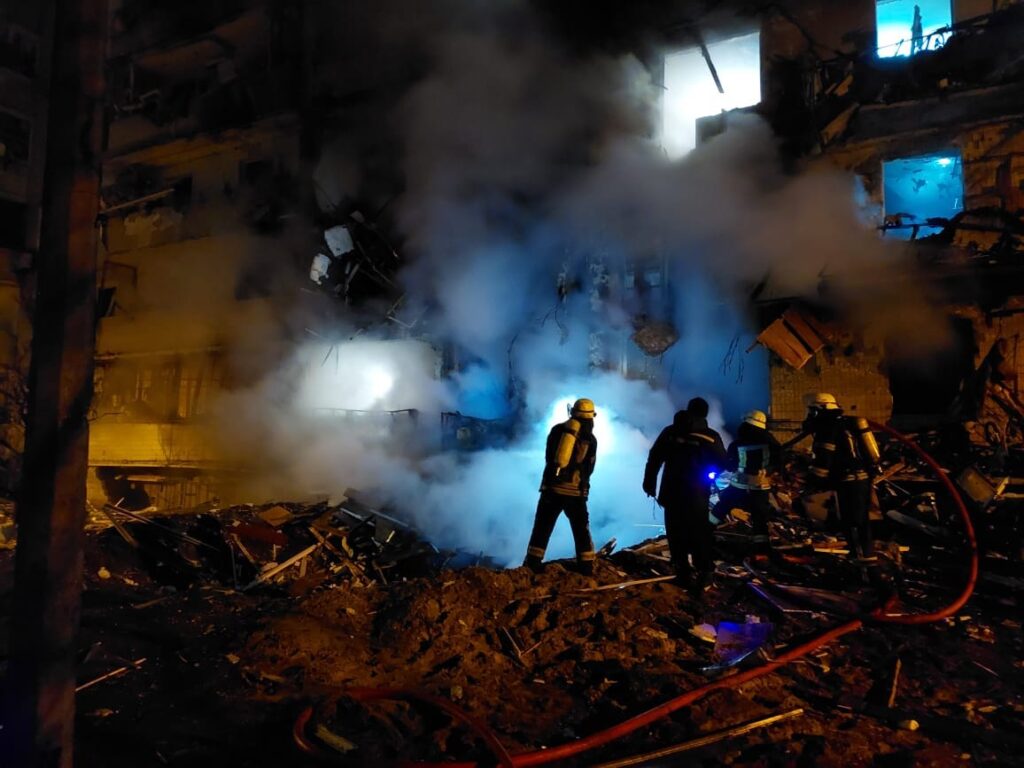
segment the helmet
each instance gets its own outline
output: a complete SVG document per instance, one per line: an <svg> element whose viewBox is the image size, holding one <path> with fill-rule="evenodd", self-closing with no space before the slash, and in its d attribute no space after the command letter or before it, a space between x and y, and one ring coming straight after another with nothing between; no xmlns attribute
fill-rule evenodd
<svg viewBox="0 0 1024 768"><path fill-rule="evenodd" d="M809 408L814 408L824 410L839 410L839 406L834 395L827 393L817 393L806 397L806 403Z"/></svg>
<svg viewBox="0 0 1024 768"><path fill-rule="evenodd" d="M591 399L581 398L576 400L571 409L571 416L578 419L592 420L596 415L595 406Z"/></svg>
<svg viewBox="0 0 1024 768"><path fill-rule="evenodd" d="M745 423L761 429L767 429L767 416L763 411L757 410L753 410L744 415L743 422Z"/></svg>

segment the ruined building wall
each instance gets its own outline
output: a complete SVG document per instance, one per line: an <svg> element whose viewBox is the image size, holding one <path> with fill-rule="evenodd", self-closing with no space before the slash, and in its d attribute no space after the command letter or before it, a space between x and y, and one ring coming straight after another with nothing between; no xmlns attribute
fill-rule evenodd
<svg viewBox="0 0 1024 768"><path fill-rule="evenodd" d="M91 423L89 497L94 502L126 496L132 506L177 507L197 503L216 491L201 475L219 466L213 428L209 423L213 402L230 378L224 349L274 322L273 294L281 288L275 281L287 266L288 244L279 238L280 221L299 161L299 129L287 84L290 64L272 47L282 31L266 2L219 0L183 12L175 5L153 7L141 0L125 0L112 6L111 73L111 115L103 173L96 384Z"/></svg>

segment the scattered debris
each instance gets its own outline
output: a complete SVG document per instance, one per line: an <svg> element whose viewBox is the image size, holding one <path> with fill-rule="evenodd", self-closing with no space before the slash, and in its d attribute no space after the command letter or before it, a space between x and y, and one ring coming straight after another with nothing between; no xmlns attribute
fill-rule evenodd
<svg viewBox="0 0 1024 768"><path fill-rule="evenodd" d="M706 624L701 624L691 628L690 633L696 637L708 643L716 643L717 639L717 630L714 625Z"/></svg>
<svg viewBox="0 0 1024 768"><path fill-rule="evenodd" d="M897 658L894 669L893 676L887 703L888 708L893 708L896 699L900 676L902 665L902 660Z"/></svg>
<svg viewBox="0 0 1024 768"><path fill-rule="evenodd" d="M138 669L147 659L143 657L89 681L76 687L76 693L81 692L103 682L120 676L131 670Z"/></svg>
<svg viewBox="0 0 1024 768"><path fill-rule="evenodd" d="M716 628L714 654L719 663L702 668L704 672L720 671L738 664L761 649L768 640L773 630L772 624L762 622L754 616L752 620L748 616L748 621L742 624L731 622L720 622Z"/></svg>
<svg viewBox="0 0 1024 768"><path fill-rule="evenodd" d="M717 731L673 746L618 760L598 764L593 768L624 768L635 765L647 765L667 757L707 746L729 738L733 738L750 732L754 730L778 723L791 718L798 717L804 714L804 709L796 708L786 712Z"/></svg>

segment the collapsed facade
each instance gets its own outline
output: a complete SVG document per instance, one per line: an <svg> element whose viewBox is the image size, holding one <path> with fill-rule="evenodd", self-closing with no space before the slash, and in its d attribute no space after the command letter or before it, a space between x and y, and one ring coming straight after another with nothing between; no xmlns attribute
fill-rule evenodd
<svg viewBox="0 0 1024 768"><path fill-rule="evenodd" d="M405 57L373 62L353 47L338 54L339 84L324 85L337 71L314 74L318 35L313 8L236 0L207 3L183 16L169 4L125 0L112 11L108 117L100 226L96 384L90 447L90 498L169 508L193 506L221 492L224 478L242 467L224 463L208 417L218 393L258 376L230 354L241 345L266 345L262 359L279 359L296 333L253 339L251 331L281 324L281 307L310 296L311 318L297 334L316 333L372 296L374 317L396 338L421 338L435 345L439 377L461 368L462 352L433 337L420 308L407 308L395 274L403 263L387 208L401 188L388 138L356 146L365 171L358 189L329 184L317 166L356 123L372 121L411 77ZM758 112L772 124L790 158L839 166L859 175L878 214L879 236L908 238L946 312L953 343L943 355L924 361L893 353L914 344L863 324L853 328L830 316L827 304L773 294L770 280L753 293L751 312L761 326L719 354L728 359L756 340L772 352L767 361L771 417L777 430L797 428L806 391L832 391L858 416L928 422L945 413L999 338L1007 341L1008 388L1016 395L1019 296L1013 283L1024 161L1021 156L1018 45L1020 7L973 0L923 5L926 23L917 38L910 26L914 3L891 0L837 4L806 1L774 4L755 17L720 11L694 19L686 2L662 9L567 8L556 16L605 13L622 22L613 46L635 50L663 89L661 142L676 157L726 129L731 109ZM668 258L652 247L649 259L634 263L589 256L581 274L553 275L552 296L588 293L597 312L604 301L624 309L629 321L590 333L589 365L662 384L671 377L662 356L679 339ZM476 425L450 413L446 427L472 444ZM28 186L22 195L30 207L40 192ZM34 162L41 162L41 142L32 142ZM32 252L28 238L13 253ZM337 299L326 312L317 299Z"/></svg>
<svg viewBox="0 0 1024 768"><path fill-rule="evenodd" d="M771 409L780 426L795 426L803 415L802 393L832 390L857 413L882 422L892 418L909 429L954 420L976 421L978 414L959 397L1000 339L1007 345L1007 387L1017 395L1020 289L1019 249L1022 177L1020 107L1021 7L1004 3L997 9L986 3L954 2L939 28L911 53L909 40L895 57L885 50L838 55L829 25L805 17L800 24L778 21L821 48L808 56L805 111L812 149L828 162L858 174L877 212L875 223L884 237L906 239L934 304L943 307L946 341L941 353L913 355L918 338L895 338L866 324L858 328L821 325L807 308L784 301L764 302L766 324L758 339L772 350ZM899 3L855 3L849 9L851 29L868 29L873 15ZM989 427L991 441L1006 442L1006 413ZM911 19L913 2L902 10ZM920 328L922 338L935 329Z"/></svg>

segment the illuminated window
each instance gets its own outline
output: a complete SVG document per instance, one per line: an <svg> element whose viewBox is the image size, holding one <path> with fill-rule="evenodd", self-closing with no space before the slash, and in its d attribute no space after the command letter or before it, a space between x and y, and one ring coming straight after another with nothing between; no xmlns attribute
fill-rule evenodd
<svg viewBox="0 0 1024 768"><path fill-rule="evenodd" d="M928 224L928 219L948 219L963 210L963 180L961 157L954 153L944 153L897 159L883 163L884 203L887 236L905 239L933 234L941 229L941 223Z"/></svg>
<svg viewBox="0 0 1024 768"><path fill-rule="evenodd" d="M951 0L876 0L876 21L878 56L884 58L900 56L910 56L926 50L934 50L944 45L948 38L951 21Z"/></svg>
<svg viewBox="0 0 1024 768"><path fill-rule="evenodd" d="M694 47L666 55L664 62L663 135L662 144L669 156L675 158L686 154L696 146L696 120L727 110L751 106L761 101L760 42L758 32L708 44L707 49L725 93L720 93L700 48Z"/></svg>

